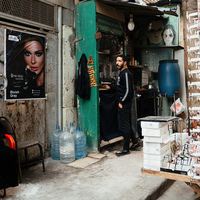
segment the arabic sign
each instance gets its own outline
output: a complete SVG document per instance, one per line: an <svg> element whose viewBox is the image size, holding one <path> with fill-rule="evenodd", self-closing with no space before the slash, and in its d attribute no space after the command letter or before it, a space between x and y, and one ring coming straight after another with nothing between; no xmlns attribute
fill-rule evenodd
<svg viewBox="0 0 200 200"><path fill-rule="evenodd" d="M88 73L89 77L90 87L97 87L98 85L96 81L95 72L94 67L94 63L92 57L92 56L91 54L87 62L87 64Z"/></svg>

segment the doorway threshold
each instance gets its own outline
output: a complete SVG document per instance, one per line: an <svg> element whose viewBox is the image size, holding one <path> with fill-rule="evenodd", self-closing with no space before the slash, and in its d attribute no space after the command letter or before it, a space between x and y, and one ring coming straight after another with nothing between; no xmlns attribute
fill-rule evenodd
<svg viewBox="0 0 200 200"><path fill-rule="evenodd" d="M101 148L108 145L118 142L123 140L123 137L121 136L114 138L108 141L101 140L100 147Z"/></svg>

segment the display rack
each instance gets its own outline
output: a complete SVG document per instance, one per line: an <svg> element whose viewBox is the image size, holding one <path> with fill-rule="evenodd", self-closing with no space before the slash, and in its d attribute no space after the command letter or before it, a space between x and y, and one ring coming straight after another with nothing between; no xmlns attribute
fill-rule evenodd
<svg viewBox="0 0 200 200"><path fill-rule="evenodd" d="M187 39L188 47L187 45L188 59L188 69L187 71L188 75L187 86L188 100L188 104L189 110L188 108L189 129L189 134L194 136L195 135L200 133L200 128L198 127L200 123L200 114L199 116L200 108L200 101L199 103L200 97L200 58L199 54L200 50L199 43L199 29L198 16L198 12L190 12L192 13L187 12L186 14L187 20Z"/></svg>
<svg viewBox="0 0 200 200"><path fill-rule="evenodd" d="M140 69L146 69L144 66L140 65L130 65L129 63L129 68Z"/></svg>

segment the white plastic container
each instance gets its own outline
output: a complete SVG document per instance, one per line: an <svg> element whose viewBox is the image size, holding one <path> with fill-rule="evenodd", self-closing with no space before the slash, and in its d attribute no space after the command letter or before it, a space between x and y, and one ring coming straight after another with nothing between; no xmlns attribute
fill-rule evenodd
<svg viewBox="0 0 200 200"><path fill-rule="evenodd" d="M168 125L168 122L155 122L145 121L141 121L141 128L154 129L158 129L164 126Z"/></svg>
<svg viewBox="0 0 200 200"><path fill-rule="evenodd" d="M184 142L188 140L189 140L189 136L188 133L175 133L174 133L170 135L171 142L172 141L176 140L174 141L180 141L181 135L182 134L182 144L186 143Z"/></svg>
<svg viewBox="0 0 200 200"><path fill-rule="evenodd" d="M169 133L168 127L168 123L167 125L163 126L160 128L142 128L142 135L145 136L155 136L159 137L165 134Z"/></svg>
<svg viewBox="0 0 200 200"><path fill-rule="evenodd" d="M144 168L152 169L153 170L160 171L160 167L166 166L168 162L168 159L166 158L160 161L154 160L145 160L144 158L143 163Z"/></svg>
<svg viewBox="0 0 200 200"><path fill-rule="evenodd" d="M165 133L165 134L159 137L149 136L145 136L144 138L144 142L148 142L159 143L168 143L170 139L170 137L168 133Z"/></svg>
<svg viewBox="0 0 200 200"><path fill-rule="evenodd" d="M156 171L160 171L160 168L164 166L167 166L168 162L169 158L170 160L171 150L169 150L164 153L160 155L150 154L144 154L143 157L143 168Z"/></svg>
<svg viewBox="0 0 200 200"><path fill-rule="evenodd" d="M145 165L143 163L143 168L146 169L156 171L160 171L160 167L159 166L155 166Z"/></svg>
<svg viewBox="0 0 200 200"><path fill-rule="evenodd" d="M155 154L159 155L164 153L170 149L170 142L166 143L168 144L160 143L162 144L156 143L152 143L144 142L143 145L143 153L151 154Z"/></svg>
<svg viewBox="0 0 200 200"><path fill-rule="evenodd" d="M169 158L171 154L171 150L169 150L165 152L164 153L159 155L153 154L148 154L144 153L143 155L143 159L148 160L152 160L161 161L164 157L165 155L166 157L169 156Z"/></svg>

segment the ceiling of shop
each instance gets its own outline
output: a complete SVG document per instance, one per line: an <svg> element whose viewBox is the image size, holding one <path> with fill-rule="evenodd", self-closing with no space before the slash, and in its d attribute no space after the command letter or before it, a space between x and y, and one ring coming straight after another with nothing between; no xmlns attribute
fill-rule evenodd
<svg viewBox="0 0 200 200"><path fill-rule="evenodd" d="M167 8L156 7L156 6L141 5L137 3L129 2L118 1L112 0L99 0L102 2L106 4L110 5L115 8L127 14L131 14L139 16L143 15L147 16L158 15L168 14L176 16L179 16L174 12L172 11Z"/></svg>

